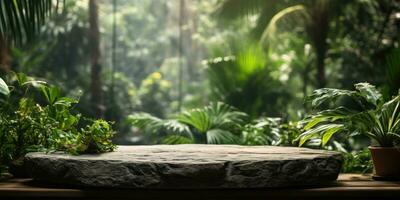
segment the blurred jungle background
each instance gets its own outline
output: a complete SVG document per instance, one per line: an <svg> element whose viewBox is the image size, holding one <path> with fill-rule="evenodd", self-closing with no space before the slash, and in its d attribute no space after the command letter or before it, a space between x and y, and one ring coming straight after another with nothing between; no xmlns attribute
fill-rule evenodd
<svg viewBox="0 0 400 200"><path fill-rule="evenodd" d="M388 98L397 93L400 85L399 37L400 27L400 1L396 0L278 0L65 0L52 2L44 16L31 21L21 18L19 23L32 28L32 34L11 26L1 26L0 59L2 75L10 71L21 72L60 87L65 96L79 97L80 101L76 106L77 110L84 115L113 121L117 134L113 141L119 144L195 143L225 143L291 145L301 131L297 122L303 118L310 109L303 99L315 89L325 87L352 89L354 83L368 82L377 86ZM357 150L357 143L347 138L337 138L328 148L338 149L347 152ZM2 1L0 19L13 18L3 11L9 6L7 1ZM206 139L187 130L188 127L175 122L183 122L196 132L209 134ZM231 136L237 127L243 134L240 141ZM190 134L189 138L177 134L169 136L168 132ZM220 118L230 120L228 124ZM24 6L28 1L21 1Z"/></svg>

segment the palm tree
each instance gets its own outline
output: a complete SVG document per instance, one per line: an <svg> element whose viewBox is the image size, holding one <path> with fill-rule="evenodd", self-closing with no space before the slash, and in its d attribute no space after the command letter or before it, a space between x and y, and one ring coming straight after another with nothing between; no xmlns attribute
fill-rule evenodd
<svg viewBox="0 0 400 200"><path fill-rule="evenodd" d="M294 18L294 22L297 24L302 24L310 42L313 46L316 54L316 63L317 73L316 78L318 87L323 87L326 85L325 68L325 59L328 46L327 41L329 29L329 23L340 11L339 6L342 6L346 3L341 1L319 0L297 1L256 0L224 0L218 7L216 12L222 19L235 19L249 15L258 14L257 26L254 29L254 35L262 41L270 36L280 20L284 18Z"/></svg>
<svg viewBox="0 0 400 200"><path fill-rule="evenodd" d="M0 3L0 71L6 71L10 70L10 65L11 61L10 50L9 50L11 46L24 44L33 40L39 31L41 26L50 15L58 10L58 6L59 0L1 0Z"/></svg>

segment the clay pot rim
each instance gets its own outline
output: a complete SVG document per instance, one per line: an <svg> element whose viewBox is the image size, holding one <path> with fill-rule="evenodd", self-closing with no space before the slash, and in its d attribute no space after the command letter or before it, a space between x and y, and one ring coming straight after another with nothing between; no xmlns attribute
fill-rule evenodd
<svg viewBox="0 0 400 200"><path fill-rule="evenodd" d="M393 149L400 150L400 147L388 147L374 146L369 146L368 149L376 150L387 149Z"/></svg>

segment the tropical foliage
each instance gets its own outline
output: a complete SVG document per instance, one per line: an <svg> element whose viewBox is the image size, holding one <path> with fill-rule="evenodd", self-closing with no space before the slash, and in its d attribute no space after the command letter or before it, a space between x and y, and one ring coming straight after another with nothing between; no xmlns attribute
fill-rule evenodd
<svg viewBox="0 0 400 200"><path fill-rule="evenodd" d="M84 118L79 114L74 114L74 105L78 103L77 98L63 97L59 89L42 81L37 80L20 73L7 75L8 85L1 79L0 110L0 164L5 165L31 151L44 151L59 150L68 152L72 154L93 153L98 153L111 151L115 149L115 145L110 141L114 134L110 124L103 120L93 120Z"/></svg>
<svg viewBox="0 0 400 200"><path fill-rule="evenodd" d="M147 114L141 113L129 116L128 121L133 125L143 130L148 133L160 134L160 133L164 132L165 136L162 140L163 142L171 144L176 143L196 143L219 144L233 144L238 142L241 128L241 125L245 123L247 115L226 104L219 102L213 103L203 108L185 111L179 114L173 119L167 120L163 120Z"/></svg>
<svg viewBox="0 0 400 200"><path fill-rule="evenodd" d="M24 0L20 0L16 1L0 1L0 37L7 41L21 44L33 40L35 36L40 30L45 21L52 12L57 12L58 8L58 0L54 1L50 0L38 0L34 1ZM57 5L54 9L53 4Z"/></svg>
<svg viewBox="0 0 400 200"><path fill-rule="evenodd" d="M160 140L155 142L170 144L196 143L215 144L231 144L254 145L278 145L291 146L295 145L294 141L300 134L300 127L292 123L284 124L280 118L261 118L250 121L249 116L233 107L220 102L215 102L203 108L194 109L182 112L173 118L164 120L150 115L146 113L137 113L132 115L128 118L127 122L138 128L144 133L151 134Z"/></svg>
<svg viewBox="0 0 400 200"><path fill-rule="evenodd" d="M306 141L316 136L322 136L322 145L327 144L332 137L338 133L343 133L351 135L363 134L367 136L380 146L385 147L391 147L397 144L400 138L400 96L398 95L392 98L390 101L384 102L382 95L374 86L367 83L359 83L355 85L356 91L326 88L315 90L308 100L309 100L314 108L319 108L326 103L332 103L331 105L310 116L305 120L307 124L304 128L306 131L300 135L300 141L299 146L303 145ZM345 104L339 101L347 100L356 103L351 106Z"/></svg>
<svg viewBox="0 0 400 200"><path fill-rule="evenodd" d="M207 61L207 74L209 79L211 91L211 97L219 101L225 102L247 113L253 118L263 115L268 111L269 116L278 115L280 111L284 110L287 103L283 97L289 100L290 93L283 87L283 83L273 74L277 72L277 67L273 64L267 62L267 57L259 45L254 44L244 48L240 48L239 52L230 56L220 57L216 57Z"/></svg>
<svg viewBox="0 0 400 200"><path fill-rule="evenodd" d="M344 163L342 172L345 173L371 173L373 170L373 165L368 148L364 150L359 152L353 153L345 153L344 156Z"/></svg>
<svg viewBox="0 0 400 200"><path fill-rule="evenodd" d="M113 147L110 140L116 128L115 142L122 144L187 143L204 143L256 145L296 145L342 151L348 155L346 171L360 171L368 168L368 155L362 151L372 141L390 147L399 133L396 119L397 107L399 84L399 22L400 2L389 0L330 1L326 0L289 1L255 0L160 1L154 0L128 0L108 1L86 0L63 1L53 0L1 0L0 5L0 73L1 125L1 137L8 137L3 148L7 162L32 149L55 149L78 153L110 151ZM8 75L2 72L21 72L39 78L35 80L22 75ZM367 81L377 86L360 84L352 91L354 83ZM105 120L93 121L81 116L98 116ZM305 105L302 100L311 94L310 103Z"/></svg>

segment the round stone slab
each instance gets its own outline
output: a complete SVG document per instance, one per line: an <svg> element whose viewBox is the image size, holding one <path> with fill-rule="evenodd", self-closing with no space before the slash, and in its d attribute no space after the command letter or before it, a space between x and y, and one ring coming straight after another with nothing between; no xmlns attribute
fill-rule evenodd
<svg viewBox="0 0 400 200"><path fill-rule="evenodd" d="M35 179L49 182L92 187L144 188L263 188L318 185L336 180L342 164L342 158L339 153L321 150L314 150L305 148L262 146L214 145L150 145L146 146L121 146L114 152L97 155L86 155L74 156L62 153L30 153L26 155L25 165L29 174Z"/></svg>

